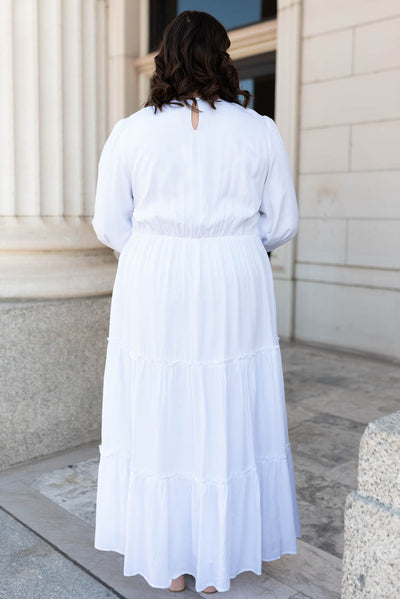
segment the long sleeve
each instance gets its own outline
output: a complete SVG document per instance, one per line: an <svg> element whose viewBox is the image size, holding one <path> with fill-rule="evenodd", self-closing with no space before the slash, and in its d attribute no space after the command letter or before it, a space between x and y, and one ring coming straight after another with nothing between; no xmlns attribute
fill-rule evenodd
<svg viewBox="0 0 400 599"><path fill-rule="evenodd" d="M293 238L297 234L299 217L296 196L288 154L285 146L276 124L270 117L263 115L268 124L269 146L269 158L270 162L264 186L261 204L259 209L260 215L258 223L258 228L263 244L267 251L271 251Z"/></svg>
<svg viewBox="0 0 400 599"><path fill-rule="evenodd" d="M131 183L131 174L126 162L124 133L125 119L121 119L114 126L104 145L99 161L94 216L92 220L92 225L99 240L104 244L119 252L120 252L131 234L131 218L134 206Z"/></svg>

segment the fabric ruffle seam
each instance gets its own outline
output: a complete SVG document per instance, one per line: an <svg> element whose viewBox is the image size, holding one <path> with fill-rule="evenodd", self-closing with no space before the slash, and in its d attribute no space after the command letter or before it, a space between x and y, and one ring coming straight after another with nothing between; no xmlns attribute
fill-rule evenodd
<svg viewBox="0 0 400 599"><path fill-rule="evenodd" d="M280 349L279 338L276 344L262 347L252 352L224 359L209 361L188 361L180 359L172 360L162 360L154 358L149 358L143 355L135 354L133 350L130 347L115 341L111 341L107 337L108 344L114 346L118 347L129 354L129 356L132 360L141 361L168 366L172 366L182 364L194 367L210 367L232 363L240 361L253 359L257 354L276 351Z"/></svg>
<svg viewBox="0 0 400 599"><path fill-rule="evenodd" d="M197 484L206 485L219 485L223 486L227 484L232 480L242 478L251 475L258 476L258 472L257 467L252 467L245 470L231 473L226 479L199 478L190 473L186 473L182 472L159 475L136 470L130 470L130 474L136 477L143 478L147 478L159 480L184 479L194 480ZM269 463L286 462L288 457L282 456L261 460L257 460L257 463Z"/></svg>
<svg viewBox="0 0 400 599"><path fill-rule="evenodd" d="M139 477L158 479L159 480L184 478L194 480L200 484L207 484L222 485L227 484L230 480L246 476L249 474L258 474L257 466L255 467L250 467L242 471L232 472L229 476L224 479L200 478L191 473L181 472L158 474L132 468L130 470L130 474ZM290 449L290 443L285 443L286 453L262 457L254 459L256 463L261 465L269 463L287 462ZM102 449L101 445L99 445L100 454L102 458L113 457L117 455L129 461L131 458L125 454L120 454L118 450L106 452Z"/></svg>

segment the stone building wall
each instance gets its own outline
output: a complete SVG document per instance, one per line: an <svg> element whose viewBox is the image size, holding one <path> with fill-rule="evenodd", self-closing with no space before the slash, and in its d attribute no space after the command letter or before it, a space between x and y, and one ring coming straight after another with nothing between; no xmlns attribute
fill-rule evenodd
<svg viewBox="0 0 400 599"><path fill-rule="evenodd" d="M299 142L298 195L301 219L296 248L296 266L295 337L300 340L314 341L399 358L400 354L400 336L394 333L394 320L400 309L400 76L400 14L397 0L370 1L360 0L325 2L318 0L304 0L302 7L302 31Z"/></svg>

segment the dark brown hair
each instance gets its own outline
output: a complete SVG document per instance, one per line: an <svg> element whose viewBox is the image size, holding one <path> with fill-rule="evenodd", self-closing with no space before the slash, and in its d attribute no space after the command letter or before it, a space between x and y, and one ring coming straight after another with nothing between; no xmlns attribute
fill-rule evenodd
<svg viewBox="0 0 400 599"><path fill-rule="evenodd" d="M248 91L239 88L239 74L226 50L230 47L230 42L227 32L223 25L209 13L192 10L184 10L165 29L158 53L155 57L155 70L152 76L149 96L144 106L155 106L154 113L165 104L171 103L190 106L187 100L199 97L206 101L215 109L214 100L221 99L248 107L252 94ZM245 97L242 105L238 98L239 94Z"/></svg>

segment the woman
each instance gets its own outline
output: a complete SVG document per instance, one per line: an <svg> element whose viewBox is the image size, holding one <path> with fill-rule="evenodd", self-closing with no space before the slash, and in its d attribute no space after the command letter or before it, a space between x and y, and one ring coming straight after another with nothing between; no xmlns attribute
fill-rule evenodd
<svg viewBox="0 0 400 599"><path fill-rule="evenodd" d="M124 576L141 574L152 587L184 590L186 573L194 576L196 591L227 591L232 577L245 570L261 574L262 561L276 560L284 553L297 553L296 537L301 536L291 452L288 437L283 379L272 274L267 252L292 239L298 230L298 210L288 156L274 120L247 107L251 93L239 89L239 76L226 51L230 44L225 28L205 12L184 11L165 29L148 100L142 109L115 124L100 158L93 226L100 241L121 253L113 291L103 394L102 435L97 496L95 548L124 554ZM244 106L239 102L238 95L245 96Z"/></svg>

